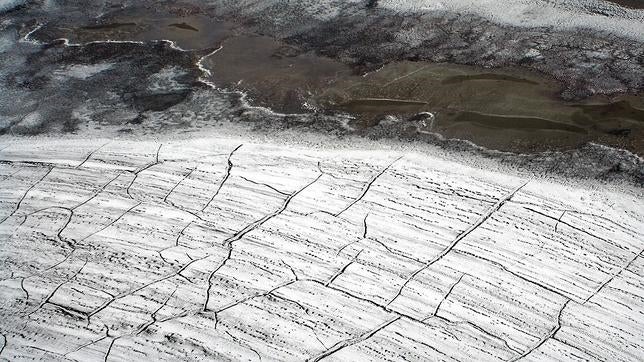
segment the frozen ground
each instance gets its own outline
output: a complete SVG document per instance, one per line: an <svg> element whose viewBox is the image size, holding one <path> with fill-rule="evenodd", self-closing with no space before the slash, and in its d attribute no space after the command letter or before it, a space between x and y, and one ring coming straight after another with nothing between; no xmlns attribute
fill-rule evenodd
<svg viewBox="0 0 644 362"><path fill-rule="evenodd" d="M115 141L29 138L2 140L0 150L0 261L0 306L1 358L7 360L264 360L563 360L637 361L644 359L644 256L644 217L641 189L569 184L493 171L494 165L481 169L414 152L312 148L258 144L245 140L207 138L187 141Z"/></svg>

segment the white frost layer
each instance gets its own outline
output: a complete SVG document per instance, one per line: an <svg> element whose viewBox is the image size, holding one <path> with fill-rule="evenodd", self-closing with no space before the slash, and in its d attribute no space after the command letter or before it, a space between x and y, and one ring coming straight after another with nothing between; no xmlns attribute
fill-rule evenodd
<svg viewBox="0 0 644 362"><path fill-rule="evenodd" d="M640 40L644 40L644 10L628 9L616 5L603 0L379 0L379 6L403 12L444 11L479 15L497 23L523 27L554 27L558 29L571 29L584 28L605 31Z"/></svg>
<svg viewBox="0 0 644 362"><path fill-rule="evenodd" d="M513 360L526 356L531 360L638 360L644 347L642 322L644 213L641 197L608 190L595 190L505 174L413 152L368 150L330 150L252 143L247 140L202 139L164 142L132 141L14 139L0 141L0 305L1 359L92 360L147 360L401 360Z"/></svg>

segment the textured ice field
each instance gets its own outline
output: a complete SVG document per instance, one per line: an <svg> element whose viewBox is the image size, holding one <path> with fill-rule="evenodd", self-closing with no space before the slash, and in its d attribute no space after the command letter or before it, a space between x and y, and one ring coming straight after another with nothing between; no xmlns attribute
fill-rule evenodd
<svg viewBox="0 0 644 362"><path fill-rule="evenodd" d="M426 155L396 151L311 149L218 139L165 142L5 139L0 148L0 306L1 358L5 360L241 360L459 360L463 361L570 360L638 361L644 359L644 256L644 209L637 193L559 184L470 167Z"/></svg>

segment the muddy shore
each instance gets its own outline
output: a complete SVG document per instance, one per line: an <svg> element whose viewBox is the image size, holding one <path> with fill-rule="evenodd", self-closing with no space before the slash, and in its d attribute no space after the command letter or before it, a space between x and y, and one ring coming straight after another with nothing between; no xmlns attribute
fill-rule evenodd
<svg viewBox="0 0 644 362"><path fill-rule="evenodd" d="M68 5L45 8L35 4L19 7L2 15L1 86L7 95L0 104L0 132L5 134L82 133L91 130L119 134L182 131L212 127L223 122L251 123L256 130L300 129L330 134L454 143L443 139L467 140L489 149L531 154L547 152L577 152L595 143L644 155L644 100L642 96L642 46L638 37L589 28L573 32L565 29L520 27L498 24L474 15L432 11L413 17L384 6L368 7L362 2L349 2L339 7L323 1L313 8L305 0L282 8L271 4L261 7L241 3L215 2L203 4L165 2L156 6L145 3L97 3L95 7L78 8ZM269 107L273 112L256 110L253 106Z"/></svg>

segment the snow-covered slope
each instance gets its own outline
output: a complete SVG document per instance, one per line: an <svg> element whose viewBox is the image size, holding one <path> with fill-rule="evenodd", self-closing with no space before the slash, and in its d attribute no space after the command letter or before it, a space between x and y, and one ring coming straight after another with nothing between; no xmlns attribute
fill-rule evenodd
<svg viewBox="0 0 644 362"><path fill-rule="evenodd" d="M557 29L567 29L586 28L615 33L622 36L632 37L640 40L644 39L644 10L624 8L604 0L459 0L380 0L379 5L396 11L411 12L436 11L443 11L472 14L482 16L496 23L524 27L553 27Z"/></svg>
<svg viewBox="0 0 644 362"><path fill-rule="evenodd" d="M316 149L251 143L247 140L203 139L171 142L4 139L0 152L0 261L0 330L3 338L0 359L30 358L52 360L358 360L590 360L635 361L643 357L644 212L640 195L535 180L467 166L428 155L398 151Z"/></svg>

